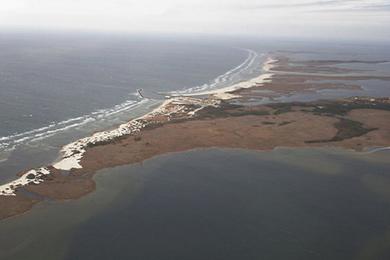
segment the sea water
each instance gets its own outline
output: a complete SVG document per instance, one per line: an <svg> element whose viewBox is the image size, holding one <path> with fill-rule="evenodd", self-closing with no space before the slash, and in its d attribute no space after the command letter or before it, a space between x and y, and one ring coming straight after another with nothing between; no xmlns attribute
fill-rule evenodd
<svg viewBox="0 0 390 260"><path fill-rule="evenodd" d="M58 157L58 152L63 145L97 131L108 129L148 112L160 104L169 93L179 91L194 92L209 88L216 88L253 77L258 74L264 57L263 53L226 44L222 41L213 41L164 37L131 36L104 34L56 34L34 33L0 33L0 181L4 182L13 178L16 173L27 168L50 163Z"/></svg>
<svg viewBox="0 0 390 260"><path fill-rule="evenodd" d="M80 33L0 32L0 183L12 180L16 173L29 168L51 163L57 159L59 150L63 145L96 132L112 128L135 117L142 115L160 105L167 95L188 94L221 88L256 77L262 73L262 66L268 55L287 55L296 60L346 60L385 61L378 64L345 63L338 66L361 70L372 75L383 76L390 76L390 54L385 44L369 45L353 43L337 43L299 42L259 39L210 38L186 37ZM278 98L277 101L305 101L329 98L337 98L357 95L390 96L389 80L367 80L355 82L342 81L342 83L361 84L364 90L323 90L311 93L298 93Z"/></svg>

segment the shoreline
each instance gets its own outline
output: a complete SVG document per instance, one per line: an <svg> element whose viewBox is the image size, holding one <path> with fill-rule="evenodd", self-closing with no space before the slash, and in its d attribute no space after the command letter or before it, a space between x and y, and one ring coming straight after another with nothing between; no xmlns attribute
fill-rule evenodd
<svg viewBox="0 0 390 260"><path fill-rule="evenodd" d="M210 95L218 99L227 100L235 98L239 98L240 96L233 93L242 90L252 88L255 86L263 86L263 84L271 82L272 78L275 74L275 72L271 70L275 67L275 64L278 61L270 56L268 56L262 67L262 74L254 78L241 82L236 83L230 86L225 87L217 89L208 90L190 94L183 94L178 96L186 96L190 97L203 96ZM172 96L175 97L175 95Z"/></svg>
<svg viewBox="0 0 390 260"><path fill-rule="evenodd" d="M188 112L193 112L195 108L189 109L193 103L180 103L165 105L177 112L171 118L163 114L155 114L151 123L136 135L128 135L108 142L87 147L86 151L79 162L82 168L74 168L68 171L60 170L52 166L45 168L51 173L45 174L37 171L34 179L25 186L16 188L15 196L0 196L0 219L11 217L29 210L35 204L47 199L52 199L60 201L80 198L96 189L92 176L99 170L116 166L137 163L167 153L181 152L201 148L234 148L263 151L271 150L278 147L295 148L331 147L363 151L367 147L390 146L390 126L388 122L390 115L390 99L376 100L375 107L379 104L384 104L387 110L366 109L372 105L369 100L363 98L329 102L328 105L344 106L345 102L349 102L353 107L348 114L349 120L363 120L365 127L361 126L356 133L356 125L336 127L340 119L326 115L326 111L321 115L316 115L311 112L302 112L310 108L325 107L326 103L294 103L288 104L292 110L278 111L287 104L273 104L251 108L230 105L222 100L218 107L206 106L193 116L189 116ZM339 141L334 139L340 132L342 137ZM22 176L26 177L27 173L31 175L31 170ZM297 136L291 133L302 133ZM375 113L375 118L370 114ZM306 132L309 127L311 132Z"/></svg>
<svg viewBox="0 0 390 260"><path fill-rule="evenodd" d="M252 79L224 88L193 95L174 96L164 101L159 107L148 113L110 130L99 132L66 145L61 150L61 158L50 165L23 172L18 179L0 186L0 219L18 215L31 209L35 204L47 199L61 200L76 199L89 193L95 189L95 184L92 178L95 172L101 169L127 164L137 163L149 158L170 152L180 152L193 149L214 147L225 148L235 148L255 150L270 150L279 147L339 147L361 151L367 147L390 147L390 98L382 98L357 97L332 101L328 100L312 102L271 103L263 105L248 106L233 104L228 101L244 98L241 93L272 83L273 79L272 69L276 66L277 60L270 58L263 65L263 69L266 73Z"/></svg>
<svg viewBox="0 0 390 260"><path fill-rule="evenodd" d="M15 196L16 189L30 184L38 184L44 181L43 175L50 175L49 167L58 170L69 171L73 169L81 169L80 161L89 146L100 145L104 143L109 142L121 137L135 135L141 131L144 128L153 123L153 117L166 117L168 122L172 114L179 113L184 109L183 105L191 103L191 105L198 105L200 110L207 106L214 106L218 104L218 100L213 100L210 102L202 103L202 99L181 98L177 97L165 101L158 107L152 111L142 116L132 120L127 123L119 125L119 127L109 130L95 133L90 136L75 141L62 147L60 151L61 157L50 165L29 170L19 178L11 182L0 185L0 196ZM193 116L198 111L189 111L188 116Z"/></svg>
<svg viewBox="0 0 390 260"><path fill-rule="evenodd" d="M69 171L73 169L82 169L80 162L88 146L100 144L127 135L132 135L136 134L148 125L148 120L155 116L165 116L169 117L184 108L180 107L171 110L166 108L171 103L183 102L183 104L189 102L199 106L196 110L189 112L188 116L193 116L205 106L217 106L220 101L238 97L239 96L228 93L235 91L252 87L267 82L272 78L272 74L268 72L276 60L268 57L263 66L263 71L267 72L260 75L247 81L240 82L228 87L191 94L175 95L166 100L159 106L150 112L121 125L111 130L97 132L87 137L79 139L71 143L64 145L59 152L60 155L58 159L49 165L33 169L23 174L17 179L4 184L0 185L0 196L15 196L15 189L31 184L38 184L44 181L43 175L50 175L49 167L53 167L57 170ZM191 97L209 95L213 96L211 102L202 103L202 99L195 99ZM45 172L41 174L41 168ZM147 101L147 98L142 99Z"/></svg>

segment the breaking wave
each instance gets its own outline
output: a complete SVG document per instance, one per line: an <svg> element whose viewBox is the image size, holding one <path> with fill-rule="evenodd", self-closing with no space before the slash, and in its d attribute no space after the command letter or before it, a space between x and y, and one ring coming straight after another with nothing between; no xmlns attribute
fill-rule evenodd
<svg viewBox="0 0 390 260"><path fill-rule="evenodd" d="M105 109L100 109L89 114L65 120L58 122L54 122L43 127L7 136L0 137L0 152L9 152L15 149L18 145L25 144L36 141L42 140L55 135L71 129L77 128L86 124L97 121L122 112L131 110L142 105L150 99L140 97L138 93L134 93L133 95L136 99L131 99L124 102L113 107ZM0 158L0 162L6 160Z"/></svg>
<svg viewBox="0 0 390 260"><path fill-rule="evenodd" d="M165 94L177 95L184 94L192 94L200 92L203 92L207 90L212 90L228 86L238 82L242 80L244 75L253 73L255 69L260 67L259 65L261 61L258 59L264 55L258 53L253 50L248 49L244 49L248 54L247 58L243 62L237 66L231 69L225 73L217 77L209 83L198 86L192 87L166 93Z"/></svg>
<svg viewBox="0 0 390 260"><path fill-rule="evenodd" d="M119 114L119 113L129 111L146 103L152 100L143 97L139 90L138 92L132 94L134 98L126 101L122 103L106 109L100 109L89 114L67 119L59 122L55 122L39 128L20 133L16 133L12 135L0 137L0 163L6 160L3 156L9 155L16 147L20 145L38 141L63 133L70 129L75 129L93 122L97 122L111 116ZM239 81L243 80L243 75L253 73L262 61L261 60L262 55L250 49L241 49L248 53L248 55L242 63L221 75L218 76L208 84L204 84L200 86L190 87L184 88L180 90L169 92L170 95L190 94L223 87L230 85Z"/></svg>

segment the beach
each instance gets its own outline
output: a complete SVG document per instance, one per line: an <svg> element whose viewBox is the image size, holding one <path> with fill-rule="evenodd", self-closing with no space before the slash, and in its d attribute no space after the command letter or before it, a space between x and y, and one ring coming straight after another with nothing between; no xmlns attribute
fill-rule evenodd
<svg viewBox="0 0 390 260"><path fill-rule="evenodd" d="M170 97L154 110L112 130L99 132L71 143L62 148L60 158L52 164L20 173L18 179L0 186L0 219L20 214L32 208L33 205L47 199L62 200L77 199L95 190L95 184L92 178L94 173L102 169L139 162L165 153L180 152L198 148L220 147L225 148L238 148L256 150L271 150L277 147L339 147L361 151L375 147L390 147L390 98L358 97L324 101L277 103L250 105L245 104L249 95L256 98L252 93L258 89L267 88L278 92L278 96L286 95L286 91L303 91L293 86L302 86L295 83L279 81L279 65L287 71L285 59L270 56L263 65L263 74L250 80L220 89L196 93L192 95L179 95ZM318 87L330 88L323 84Z"/></svg>
<svg viewBox="0 0 390 260"><path fill-rule="evenodd" d="M0 260L180 260L328 260L390 260L390 33L390 0L261 0L115 1L15 0L1 2L0 14Z"/></svg>

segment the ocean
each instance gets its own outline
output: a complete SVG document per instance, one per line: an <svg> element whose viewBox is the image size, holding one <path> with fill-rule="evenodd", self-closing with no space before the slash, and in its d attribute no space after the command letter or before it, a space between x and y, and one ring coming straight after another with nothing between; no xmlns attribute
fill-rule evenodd
<svg viewBox="0 0 390 260"><path fill-rule="evenodd" d="M258 259L388 259L390 255L389 233L390 201L389 152L383 151L372 154L333 149L293 149L280 148L267 152L221 149L196 150L159 156L138 164L102 170L94 177L97 184L97 190L78 200L61 202L47 200L36 206L28 213L0 222L0 259ZM212 38L100 34L1 32L0 38L0 184L14 179L16 173L29 168L52 163L63 145L101 130L109 129L149 111L161 104L166 95L191 93L220 88L258 76L268 53L287 53L295 59L350 60L357 59L388 62L367 64L347 63L337 66L358 69L371 75L390 76L390 54L386 44L370 45L362 43L327 43L256 39ZM293 95L280 98L282 102L344 97L359 95L390 96L389 80L362 80L363 90L322 90L314 93Z"/></svg>
<svg viewBox="0 0 390 260"><path fill-rule="evenodd" d="M116 35L20 33L1 33L0 41L0 181L4 182L13 178L17 172L39 165L51 163L57 158L58 152L63 145L97 131L108 129L145 113L159 105L167 94L186 92L187 93L226 86L252 77L261 73L261 67L264 57L263 53L227 44L222 41L207 41L165 37L149 37ZM142 98L138 92L142 88L141 94L147 98Z"/></svg>
<svg viewBox="0 0 390 260"><path fill-rule="evenodd" d="M384 76L390 75L390 54L386 44L371 45L362 43L320 43L316 42L260 39L212 38L161 36L78 33L10 32L0 32L0 184L14 179L15 174L29 168L53 163L59 156L58 152L62 146L92 133L112 128L131 119L144 114L160 105L166 95L179 94L187 94L225 87L257 76L262 73L262 66L268 54L284 53L297 60L343 60L388 61L377 64L344 63L338 66L353 69L358 69L371 75ZM276 99L272 102L304 101L360 95L381 96L390 96L389 81L373 79L359 81L364 90L323 90L313 93L297 93Z"/></svg>

